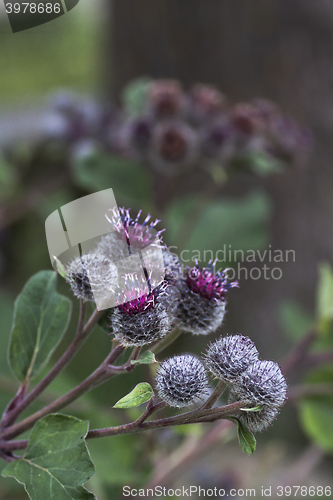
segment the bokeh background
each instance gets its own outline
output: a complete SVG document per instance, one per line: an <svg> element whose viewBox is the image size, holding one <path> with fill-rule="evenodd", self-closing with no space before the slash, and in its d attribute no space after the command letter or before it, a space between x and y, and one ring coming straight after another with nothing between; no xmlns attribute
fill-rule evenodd
<svg viewBox="0 0 333 500"><path fill-rule="evenodd" d="M0 147L2 151L0 170L0 305L1 333L0 402L3 407L18 387L5 362L15 297L33 273L51 267L44 234L44 219L59 206L98 189L99 185L113 188L118 204L162 218L166 243L182 249L217 250L225 244L237 249L275 249L295 251L295 261L279 263L284 275L278 280L240 280L240 288L230 292L227 315L221 333L241 333L254 339L263 358L281 361L293 344L315 322L320 264L333 265L333 185L332 156L333 95L332 91L333 5L327 0L258 0L250 2L235 0L80 0L79 6L48 25L12 34L1 2L0 7ZM124 102L123 89L136 78L177 79L187 91L198 82L216 86L234 103L260 98L269 99L313 134L313 146L300 162L271 175L258 175L241 168L225 182L217 183L212 194L202 174L187 171L184 182L178 184L142 166L134 172L124 164L103 167L102 180L93 174L83 179L65 158L57 141L45 141L45 130L55 130L54 103L59 101L59 95L79 95L82 100L93 99L112 108ZM258 437L257 452L249 458L238 447L233 430L215 427L209 436L207 427L189 428L139 436L120 436L88 444L98 472L88 485L100 499L121 498L122 485L162 484L171 487L188 484L243 488L280 485L332 485L332 459L328 449L309 439L309 429L300 424L298 405L293 401L284 408L274 426ZM106 384L72 406L71 411L82 418L89 418L94 428L133 418L133 414L121 414L110 411L111 406L139 381L152 379L148 368L140 368L129 376ZM89 374L105 356L110 340L103 330L98 328L59 380L43 396L47 402ZM190 352L200 355L208 340L186 334L180 337L169 352ZM22 488L12 479L0 478L0 499L26 498ZM76 302L73 298L74 312L71 327L54 359L70 341L75 325ZM327 405L326 423L333 422L333 405ZM68 286L59 279L59 290L70 297ZM191 216L197 203L202 203L193 223ZM166 196L172 186L173 196Z"/></svg>

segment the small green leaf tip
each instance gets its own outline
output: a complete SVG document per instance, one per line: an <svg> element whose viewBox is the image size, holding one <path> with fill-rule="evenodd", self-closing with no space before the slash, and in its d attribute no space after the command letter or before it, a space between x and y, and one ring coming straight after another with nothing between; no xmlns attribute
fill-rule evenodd
<svg viewBox="0 0 333 500"><path fill-rule="evenodd" d="M245 425L237 419L234 420L237 420L238 430L238 438L240 446L243 451L249 455L250 455L255 451L256 447L256 439L253 433L245 427Z"/></svg>
<svg viewBox="0 0 333 500"><path fill-rule="evenodd" d="M27 449L22 457L9 463L2 471L2 477L14 477L19 483L23 484L31 500L70 500L97 500L93 494L81 486L95 474L95 468L90 456L84 439L87 434L89 422L80 420L74 417L57 414L51 414L41 419L32 430Z"/></svg>
<svg viewBox="0 0 333 500"><path fill-rule="evenodd" d="M153 389L149 383L139 383L132 391L117 402L112 408L119 408L124 409L129 408L136 407L150 400L153 395Z"/></svg>
<svg viewBox="0 0 333 500"><path fill-rule="evenodd" d="M263 405L257 405L257 406L250 408L241 408L242 411L249 412L258 412L262 410L263 409Z"/></svg>
<svg viewBox="0 0 333 500"><path fill-rule="evenodd" d="M60 276L66 279L67 275L65 268L61 262L57 257L53 255L52 257L56 265L56 270Z"/></svg>
<svg viewBox="0 0 333 500"><path fill-rule="evenodd" d="M150 364L155 363L157 362L155 357L154 353L150 351L145 351L140 358L136 360L131 360L131 364Z"/></svg>

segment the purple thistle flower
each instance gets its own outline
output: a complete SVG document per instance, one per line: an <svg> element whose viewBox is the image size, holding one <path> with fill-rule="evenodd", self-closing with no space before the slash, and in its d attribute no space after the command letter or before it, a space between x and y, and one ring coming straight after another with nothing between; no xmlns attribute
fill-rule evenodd
<svg viewBox="0 0 333 500"><path fill-rule="evenodd" d="M156 385L159 397L170 406L177 407L181 407L188 406L194 403L199 399L206 395L208 386L208 381L204 367L201 362L194 356L188 354L186 355L175 356L164 361L161 365L156 378Z"/></svg>
<svg viewBox="0 0 333 500"><path fill-rule="evenodd" d="M188 271L185 277L186 283L191 290L196 293L209 300L217 299L218 301L225 300L225 292L230 288L239 286L237 281L231 283L228 282L227 269L214 273L215 262L209 261L207 268L199 268L198 263L192 268L188 268Z"/></svg>
<svg viewBox="0 0 333 500"><path fill-rule="evenodd" d="M137 346L149 344L167 335L173 329L174 312L176 304L173 298L173 292L171 287L165 281L153 289L147 292L147 282L141 282L138 278L129 277L126 281L126 289L122 290L119 285L114 291L115 295L120 297L123 303L116 307L111 317L111 322L112 332L120 343L126 346Z"/></svg>
<svg viewBox="0 0 333 500"><path fill-rule="evenodd" d="M242 134L246 135L250 135L260 131L264 130L266 124L261 112L254 104L248 103L239 103L233 108L231 115L231 120L233 125L236 130Z"/></svg>
<svg viewBox="0 0 333 500"><path fill-rule="evenodd" d="M188 101L188 111L190 120L197 124L199 124L215 117L223 112L226 107L226 98L216 87L209 85L197 84L190 90Z"/></svg>
<svg viewBox="0 0 333 500"><path fill-rule="evenodd" d="M124 303L118 306L119 309L125 313L131 315L140 313L150 309L154 309L156 302L160 296L164 293L168 285L166 281L163 282L155 288L147 293L146 291L147 287L142 283L138 280L130 279L130 284L128 284L128 288L122 294L124 298Z"/></svg>
<svg viewBox="0 0 333 500"><path fill-rule="evenodd" d="M176 175L185 169L193 166L199 157L199 138L197 132L183 121L179 120L162 121L154 126L151 147L149 153L149 158L153 166L158 170L168 175Z"/></svg>
<svg viewBox="0 0 333 500"><path fill-rule="evenodd" d="M226 296L226 291L232 287L238 286L237 282L229 282L227 276L227 270L220 272L214 273L214 263L210 262L206 268L199 268L198 263L192 268L189 267L184 277L177 282L177 286L180 292L180 298L178 306L177 315L180 327L195 334L208 334L215 331L222 323L225 314Z"/></svg>
<svg viewBox="0 0 333 500"><path fill-rule="evenodd" d="M181 85L177 80L173 80L157 80L151 83L148 94L148 105L151 109L154 115L160 118L170 117L180 114L184 106L184 97Z"/></svg>
<svg viewBox="0 0 333 500"><path fill-rule="evenodd" d="M132 218L130 214L130 209L124 207L111 209L112 214L110 218L106 216L108 221L110 222L121 240L125 239L129 248L129 254L145 248L150 245L155 245L157 246L162 243L162 234L165 230L163 229L157 232L152 230L161 221L157 219L153 222L149 213L145 220L141 223L138 222L142 212L141 209L135 218Z"/></svg>

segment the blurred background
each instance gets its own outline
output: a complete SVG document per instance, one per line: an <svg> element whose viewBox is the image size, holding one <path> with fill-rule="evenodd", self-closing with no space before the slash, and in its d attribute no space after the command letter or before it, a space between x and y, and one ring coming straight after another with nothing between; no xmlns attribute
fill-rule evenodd
<svg viewBox="0 0 333 500"><path fill-rule="evenodd" d="M318 282L323 281L333 302L330 268L333 264L333 195L332 144L333 108L333 4L326 0L257 0L251 3L240 0L93 0L82 0L72 11L46 25L13 34L1 2L0 7L0 263L0 307L1 329L0 404L4 407L18 386L7 367L6 355L15 298L30 276L41 269L51 269L44 232L45 217L63 204L90 193L112 186L118 204L162 220L158 227L165 228L164 241L178 254L188 249L187 258L197 257L202 265L208 262L203 250L217 251L226 247L245 251L292 250L295 257L274 264L267 253L262 261L240 263L247 270L265 265L282 269L278 279L239 277L239 289L230 290L224 327L215 334L240 333L254 339L262 358L282 361L295 342L313 326L318 315ZM310 402L325 409L321 414L292 397L272 427L258 437L257 451L249 458L237 446L234 429L223 422L219 425L162 431L140 436L120 436L88 443L98 473L88 484L100 500L121 497L122 486L129 483L135 487L158 484L170 487L195 484L205 487L238 488L284 485L332 485L333 401L332 394ZM116 413L109 408L139 381L152 379L147 366L114 383L107 383L70 407L74 414L91 420L91 428L107 426L133 418L136 412ZM43 394L46 402L87 376L109 350L110 339L102 329L97 329L63 375ZM185 352L201 355L208 339L185 334L165 354ZM0 479L0 499L27 498L21 487L13 479ZM332 361L311 374L313 380L333 384ZM72 326L54 357L58 357L72 337L78 308L74 297ZM320 349L331 353L333 334L329 325ZM303 381L304 372L294 373L288 380L291 384ZM71 296L68 285L59 278L59 292ZM218 266L238 268L235 259L227 259Z"/></svg>

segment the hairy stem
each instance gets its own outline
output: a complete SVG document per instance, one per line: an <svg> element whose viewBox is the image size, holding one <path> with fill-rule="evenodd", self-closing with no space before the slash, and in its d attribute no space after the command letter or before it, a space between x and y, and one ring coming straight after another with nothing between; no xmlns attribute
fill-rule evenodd
<svg viewBox="0 0 333 500"><path fill-rule="evenodd" d="M92 438L96 438L124 434L136 433L159 428L163 428L171 426L210 421L213 421L233 415L241 410L240 409L248 404L244 401L240 401L223 407L215 409L200 409L191 411L183 414L147 422L138 420L137 421L119 426L101 429L95 429L88 432L87 439Z"/></svg>

